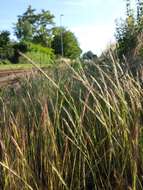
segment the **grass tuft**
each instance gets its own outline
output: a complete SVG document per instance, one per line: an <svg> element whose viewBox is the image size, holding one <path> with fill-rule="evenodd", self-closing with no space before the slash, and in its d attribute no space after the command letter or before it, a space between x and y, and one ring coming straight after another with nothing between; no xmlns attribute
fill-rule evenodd
<svg viewBox="0 0 143 190"><path fill-rule="evenodd" d="M143 189L143 139L142 135L143 121L143 103L142 99L143 95L141 84L127 73L122 77L123 72L117 60L112 55L112 61L105 65L95 64L83 65L79 62L75 67L68 65L64 68L54 69L46 72L42 70L40 74L35 79L30 78L20 83L20 88L16 89L9 88L1 90L0 105L0 153L0 188L5 190L12 189L19 190L17 189L57 190L70 190L74 189L81 190L128 189L136 190Z"/></svg>

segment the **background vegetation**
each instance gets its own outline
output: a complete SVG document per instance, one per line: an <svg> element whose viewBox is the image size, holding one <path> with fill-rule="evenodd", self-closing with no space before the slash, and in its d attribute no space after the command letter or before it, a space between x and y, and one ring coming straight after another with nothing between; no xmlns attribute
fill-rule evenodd
<svg viewBox="0 0 143 190"><path fill-rule="evenodd" d="M14 28L14 33L18 40L19 41L11 41L10 37L10 33L7 31L0 31L0 64L6 64L10 62L13 63L22 63L18 51L24 52L29 56L33 58L35 62L46 64L53 63L55 56L62 56L61 47L62 42L64 49L64 57L68 58L75 59L80 57L81 51L76 37L72 32L61 27L55 27L54 19L54 15L49 11L42 10L40 13L37 13L36 10L29 6L25 13L19 16ZM63 38L63 42L60 39Z"/></svg>

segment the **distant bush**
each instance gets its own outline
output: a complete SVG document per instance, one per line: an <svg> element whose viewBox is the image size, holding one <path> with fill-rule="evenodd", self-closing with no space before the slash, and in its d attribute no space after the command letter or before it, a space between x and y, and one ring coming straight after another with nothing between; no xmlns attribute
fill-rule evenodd
<svg viewBox="0 0 143 190"><path fill-rule="evenodd" d="M2 65L8 65L12 63L7 59L3 59L5 60L1 60L0 63Z"/></svg>
<svg viewBox="0 0 143 190"><path fill-rule="evenodd" d="M82 58L85 60L96 60L98 58L96 54L95 54L91 51L89 51L85 53L82 55Z"/></svg>
<svg viewBox="0 0 143 190"><path fill-rule="evenodd" d="M22 42L17 43L16 42L13 46L14 53L10 60L12 61L10 62L17 63L26 63L27 61L23 58L20 56L19 51L26 54L28 56L34 61L38 63L45 64L49 64L53 63L55 57L52 49L50 48L44 47L38 44L35 44L30 42L24 41L20 41Z"/></svg>
<svg viewBox="0 0 143 190"><path fill-rule="evenodd" d="M42 64L52 64L54 62L55 56L53 50L50 48L44 47L39 44L29 43L27 43L28 49L27 55L29 55L31 59L34 59L32 60Z"/></svg>

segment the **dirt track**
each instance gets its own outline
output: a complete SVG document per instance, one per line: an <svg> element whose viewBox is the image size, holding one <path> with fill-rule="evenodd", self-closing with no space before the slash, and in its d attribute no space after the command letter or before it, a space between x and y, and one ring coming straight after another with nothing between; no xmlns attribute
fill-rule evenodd
<svg viewBox="0 0 143 190"><path fill-rule="evenodd" d="M15 70L0 70L0 87L8 85L12 85L19 82L19 80L23 77L27 77L32 75L38 71L34 69L33 71L32 69L30 70L17 69Z"/></svg>

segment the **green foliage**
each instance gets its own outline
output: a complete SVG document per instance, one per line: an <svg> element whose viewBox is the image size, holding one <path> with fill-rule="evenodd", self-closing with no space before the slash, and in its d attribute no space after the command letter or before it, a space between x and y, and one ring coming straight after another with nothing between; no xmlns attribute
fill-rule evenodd
<svg viewBox="0 0 143 190"><path fill-rule="evenodd" d="M15 43L13 46L16 52L17 51L22 51L20 52L24 53L28 51L28 44L26 42L22 41L18 43Z"/></svg>
<svg viewBox="0 0 143 190"><path fill-rule="evenodd" d="M14 52L12 56L10 57L10 61L13 63L19 63L19 57L20 59L19 51L23 53L26 53L28 51L28 47L26 43L27 42L22 41L21 42L17 42L13 43L13 46L12 47Z"/></svg>
<svg viewBox="0 0 143 190"><path fill-rule="evenodd" d="M9 38L10 34L9 31L1 31L0 34L0 47L4 47L10 44L10 36Z"/></svg>
<svg viewBox="0 0 143 190"><path fill-rule="evenodd" d="M10 63L28 63L27 61L20 56L19 51L26 54L28 56L34 61L37 63L44 64L42 65L49 64L50 64L54 62L54 58L55 58L53 51L51 48L44 47L39 44L35 44L30 42L24 41L20 41L22 42L17 42L13 43L9 48L9 50L7 46L5 49L5 57L3 57L3 61L5 62L5 59L10 59L8 60L12 62ZM11 50L12 52L12 54L8 55L8 54Z"/></svg>
<svg viewBox="0 0 143 190"><path fill-rule="evenodd" d="M8 31L3 31L2 33L1 31L0 38L0 59L1 59L3 63L7 62L7 60L11 61L13 63L18 63L19 59L19 55L18 51L20 51L24 53L27 51L27 44L24 42L23 41L19 42L11 42L10 37L9 38L10 34Z"/></svg>
<svg viewBox="0 0 143 190"><path fill-rule="evenodd" d="M30 58L36 63L43 64L41 65L49 64L53 64L54 62L55 56L52 49L50 48L44 47L39 44L29 43L31 42L25 42L27 46L27 50L26 55ZM26 60L22 58L21 57L19 61L21 62L25 62L26 64Z"/></svg>
<svg viewBox="0 0 143 190"><path fill-rule="evenodd" d="M12 45L10 41L10 36L9 38L10 34L8 31L1 31L0 34L0 58L3 62L4 59L10 59L11 57L12 56L13 56L14 51Z"/></svg>
<svg viewBox="0 0 143 190"><path fill-rule="evenodd" d="M52 15L50 11L47 11L43 10L39 13L36 13L34 8L33 10L31 6L29 6L25 13L23 15L19 16L18 15L18 20L15 26L15 34L19 40L27 40L32 42L38 43L44 46L49 47L50 47L51 28L54 24L53 19L54 19L54 15Z"/></svg>
<svg viewBox="0 0 143 190"><path fill-rule="evenodd" d="M36 44L28 42L27 41L28 50L30 51L41 52L47 54L51 55L49 56L55 56L53 54L53 50L51 48L47 48L40 45L41 44Z"/></svg>
<svg viewBox="0 0 143 190"><path fill-rule="evenodd" d="M79 57L81 53L81 50L78 44L78 42L75 36L72 32L57 27L53 28L54 24L53 19L54 19L54 15L49 11L42 10L40 13L36 13L36 10L29 6L27 10L22 15L18 16L18 20L15 26L15 34L19 40L19 42L11 42L9 37L10 33L6 31L2 32L0 35L0 59L4 59L3 60L7 59L11 61L13 63L19 63L22 59L19 54L19 51L25 53L37 62L43 63L44 64L48 63L52 63L55 57L54 52L57 54L61 54L61 30L62 32L64 51L64 56L73 59ZM52 48L54 49L49 49L51 48L51 44L52 42Z"/></svg>
<svg viewBox="0 0 143 190"><path fill-rule="evenodd" d="M53 63L54 57L53 49L47 48L51 46L52 28L54 24L53 20L54 16L48 11L43 10L39 13L34 12L37 11L30 6L29 6L25 13L24 13L20 16L18 16L18 20L15 27L15 33L17 37L20 41L20 43L16 43L14 46L15 53L12 60L14 62L23 62L24 60L19 55L18 51L20 51L26 53L33 61L44 64L49 63Z"/></svg>
<svg viewBox="0 0 143 190"><path fill-rule="evenodd" d="M70 32L72 31L67 31L63 28L60 28L55 31L55 34L52 41L52 45L51 47L53 48L56 55L60 55L62 54L61 50L62 40L63 42L63 52L65 57L69 58L74 59L79 57L82 51L81 50L78 43L77 39L74 34L74 33Z"/></svg>
<svg viewBox="0 0 143 190"><path fill-rule="evenodd" d="M142 34L143 30L143 2L140 0L137 1L136 10L136 11L133 15L133 11L131 9L131 4L129 0L126 0L127 14L126 20L125 21L121 20L121 22L117 22L116 33L115 35L118 43L117 48L117 52L120 59L122 59L124 55L127 59L133 56L135 50L138 45L139 41L138 42L138 37Z"/></svg>
<svg viewBox="0 0 143 190"><path fill-rule="evenodd" d="M116 34L116 38L118 43L117 50L119 57L120 58L122 59L123 57L123 55L127 57L129 57L131 55L132 49L133 51L137 44L137 26L135 22L135 20L133 16L129 16L126 20L127 21L122 21L119 23L117 23Z"/></svg>
<svg viewBox="0 0 143 190"><path fill-rule="evenodd" d="M11 44L10 46L6 46L3 48L0 47L0 60L8 59L12 59L10 58L13 57L14 53L14 50Z"/></svg>
<svg viewBox="0 0 143 190"><path fill-rule="evenodd" d="M3 59L5 60L0 60L0 62L1 68L5 68L5 65L7 68L7 65L11 65L11 62L7 59Z"/></svg>

